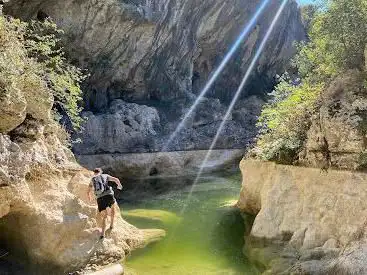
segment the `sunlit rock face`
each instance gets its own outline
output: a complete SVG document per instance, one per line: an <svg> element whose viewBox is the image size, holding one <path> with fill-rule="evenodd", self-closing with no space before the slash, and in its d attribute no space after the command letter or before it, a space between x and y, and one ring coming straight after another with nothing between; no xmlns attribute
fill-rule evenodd
<svg viewBox="0 0 367 275"><path fill-rule="evenodd" d="M65 46L68 53L76 63L89 70L91 76L87 82L85 93L86 116L91 117L91 122L87 122L86 127L90 128L92 124L99 124L101 128L96 131L89 131L80 137L85 142L74 147L78 154L83 154L91 148L95 148L106 153L159 151L169 135L173 131L196 97L212 72L216 68L260 3L258 0L241 1L201 0L124 0L108 0L104 1L86 0L46 1L34 0L28 1L12 0L5 7L5 12L25 19L51 17L65 30L66 35ZM184 150L207 149L221 121L226 108L248 67L281 1L272 1L221 76L216 82L199 109L193 115L186 128L167 150ZM243 93L243 98L253 95L261 95L271 90L275 74L283 72L290 58L294 54L293 42L304 39L304 31L297 6L294 1L289 1ZM256 130L252 122L258 114L262 101L257 98L257 106L248 106L245 99L235 107L238 116L233 116L228 122L223 134L218 143L217 148L244 148L254 135ZM120 107L130 109L129 102L154 108L157 114L152 118L155 122L154 130L147 129L144 120L139 126L131 127L119 122L120 110L111 111L111 105L116 105L116 100L126 102ZM112 133L127 132L136 138L136 145L131 144L129 140L122 142ZM252 123L243 123L244 119L238 119L243 111L248 114L247 119ZM112 151L108 144L116 144ZM141 106L142 113L147 107ZM106 122L106 113L109 117Z"/></svg>
<svg viewBox="0 0 367 275"><path fill-rule="evenodd" d="M104 167L106 172L113 172L121 178L138 179L152 177L162 177L166 178L183 177L192 177L196 176L208 151L178 151L174 152L145 153L121 154L114 155L112 154L86 155L78 156L78 161L83 165L89 167ZM238 163L246 151L243 149L234 149L232 150L217 150L213 151L203 168L203 172L211 173L220 171L231 170L236 167L237 169Z"/></svg>
<svg viewBox="0 0 367 275"><path fill-rule="evenodd" d="M97 203L90 203L86 195L92 172L86 170L77 164L72 153L63 141L65 134L52 116L53 96L41 85L35 87L28 82L18 86L11 81L5 82L2 77L2 84L0 110L0 245L1 254L0 274L65 274L86 268L93 269L124 259L133 249L143 245L143 232L124 221L118 211L114 230L103 242L99 241L99 226L96 220ZM1 64L10 64L6 67L2 66L1 73L5 72L4 68L20 73L12 75L13 79L19 80L30 76L18 60L18 55L8 49L21 50L22 48L11 40L7 41L2 36L1 43ZM20 271L18 265L24 265L25 271Z"/></svg>
<svg viewBox="0 0 367 275"><path fill-rule="evenodd" d="M367 274L366 262L367 258L366 214L367 182L367 177L365 173L331 170L324 172L316 168L310 168L279 165L269 162L249 160L243 160L240 165L243 177L242 188L238 206L242 211L256 215L250 236L247 241L245 250L253 261L262 261L261 265L269 269L270 274Z"/></svg>
<svg viewBox="0 0 367 275"><path fill-rule="evenodd" d="M351 170L362 170L366 168L366 118L365 113L367 109L366 89L364 86L364 74L356 70L350 70L337 77L322 94L319 112L311 120L311 126L307 133L307 139L304 148L300 154L300 163L307 166L327 168L332 167Z"/></svg>
<svg viewBox="0 0 367 275"><path fill-rule="evenodd" d="M124 221L118 212L116 230L109 235L105 242L99 242L95 203L91 204L87 198L87 189L92 173L77 165L71 151L62 145L57 135L58 126L51 120L42 122L27 116L21 124L15 120L10 126L15 129L8 133L0 131L0 229L1 233L0 240L1 248L9 252L10 257L25 265L27 272L18 274L63 274L84 268L97 268L123 259L132 249L143 245L143 235L138 229ZM0 265L0 274L15 274L11 264L7 264L8 257ZM46 102L38 106L46 109L50 112L51 106Z"/></svg>

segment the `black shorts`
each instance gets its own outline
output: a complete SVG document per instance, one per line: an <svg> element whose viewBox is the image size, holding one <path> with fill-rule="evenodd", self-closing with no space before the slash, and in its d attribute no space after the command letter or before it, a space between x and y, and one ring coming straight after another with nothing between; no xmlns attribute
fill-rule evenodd
<svg viewBox="0 0 367 275"><path fill-rule="evenodd" d="M112 195L106 195L97 199L98 208L99 212L101 212L107 209L107 208L111 208L114 203L116 202L114 196Z"/></svg>

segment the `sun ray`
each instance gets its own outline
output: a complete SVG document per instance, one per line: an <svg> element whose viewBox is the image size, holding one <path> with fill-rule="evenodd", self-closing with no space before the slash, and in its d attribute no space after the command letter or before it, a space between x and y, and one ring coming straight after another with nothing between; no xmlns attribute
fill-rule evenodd
<svg viewBox="0 0 367 275"><path fill-rule="evenodd" d="M179 124L169 138L161 150L163 152L168 150L169 146L178 134L185 126L186 123L200 103L208 92L214 83L218 78L230 60L241 45L244 40L251 32L256 24L259 17L265 9L268 4L269 4L270 0L264 0L259 6L251 19L244 27L242 31L231 48L222 61L218 67L214 72L189 110L185 115Z"/></svg>
<svg viewBox="0 0 367 275"><path fill-rule="evenodd" d="M188 195L187 201L189 200L195 187L205 168L206 163L207 163L216 144L226 123L232 112L235 105L238 100L240 95L248 80L269 39L288 1L289 0L283 0L263 39L252 60L231 102L221 124L220 125L208 151L203 161ZM182 208L181 214L184 214L187 204Z"/></svg>

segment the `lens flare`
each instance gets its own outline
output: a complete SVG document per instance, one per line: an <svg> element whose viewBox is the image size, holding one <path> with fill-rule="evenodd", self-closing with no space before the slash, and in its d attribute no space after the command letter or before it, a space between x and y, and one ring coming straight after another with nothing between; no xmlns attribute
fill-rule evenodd
<svg viewBox="0 0 367 275"><path fill-rule="evenodd" d="M219 66L214 72L191 107L170 137L163 147L161 151L166 151L171 143L181 130L184 128L185 124L197 107L219 76L225 67L248 34L249 34L255 25L257 20L268 4L271 0L264 0L258 8L254 15L244 28L232 47L231 48L222 61Z"/></svg>
<svg viewBox="0 0 367 275"><path fill-rule="evenodd" d="M238 89L237 90L221 123L208 151L204 159L194 182L189 193L187 201L189 200L196 185L205 168L205 166L208 161L221 133L227 121L230 116L237 101L252 72L270 36L274 29L274 28L282 13L288 0L283 0L283 1L277 12L262 41L243 78ZM181 214L184 214L187 204L182 208Z"/></svg>

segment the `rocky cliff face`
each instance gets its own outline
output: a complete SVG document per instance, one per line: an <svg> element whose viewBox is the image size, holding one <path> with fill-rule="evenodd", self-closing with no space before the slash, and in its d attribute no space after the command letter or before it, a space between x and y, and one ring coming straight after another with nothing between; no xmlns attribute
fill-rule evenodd
<svg viewBox="0 0 367 275"><path fill-rule="evenodd" d="M38 121L31 122L27 119L14 129L10 136L2 131L0 137L0 229L2 233L0 237L1 246L10 252L10 256L18 258L22 264L31 263L27 268L27 272L47 272L57 273L77 270L87 265L92 266L103 265L120 260L134 248L142 244L142 232L127 223L118 215L117 228L104 243L98 241L97 224L95 218L96 208L87 201L86 196L87 187L91 174L77 165L71 152L61 144L49 125L44 125ZM16 272L10 268L5 259L0 266L0 274L12 274Z"/></svg>
<svg viewBox="0 0 367 275"><path fill-rule="evenodd" d="M9 255L2 260L0 267L0 274L25 274L51 274L61 274L82 269L92 269L119 261L129 254L131 250L142 245L143 241L143 234L136 228L127 223L118 215L116 228L103 243L99 241L96 217L96 207L88 202L86 196L87 188L91 173L84 170L73 162L72 155L69 151L59 144L55 137L41 138L35 141L12 142L7 135L0 135L0 160L1 166L0 197L0 229L2 234L0 238L1 248L9 251ZM19 271L14 261L25 267L23 271Z"/></svg>
<svg viewBox="0 0 367 275"><path fill-rule="evenodd" d="M367 146L366 133L366 117L365 113L367 109L366 89L364 86L365 73L355 70L345 72L342 76L337 77L330 85L328 89L323 93L320 102L320 111L311 119L311 126L307 134L307 140L305 144L304 149L300 154L300 163L307 166L327 168L330 167L352 170L362 170L366 168L366 150Z"/></svg>
<svg viewBox="0 0 367 275"><path fill-rule="evenodd" d="M259 161L243 160L241 164L243 179L241 195L238 204L239 208L256 216L250 237L247 241L246 250L250 258L258 260L264 269L269 269L268 274L366 274L367 251L366 220L367 174L332 170L327 173L313 168L305 168L279 165Z"/></svg>
<svg viewBox="0 0 367 275"><path fill-rule="evenodd" d="M1 248L9 251L11 257L17 257L22 264L29 262L32 266L27 266L27 272L42 272L63 273L77 270L86 266L93 267L118 261L130 252L133 248L141 245L143 241L142 232L127 223L118 214L116 230L102 243L98 241L97 223L95 219L96 207L88 202L86 196L87 188L91 174L77 165L71 152L61 144L57 136L58 126L53 124L49 116L52 104L32 106L32 101L23 100L20 104L18 99L7 94L8 106L14 112L16 105L26 113L17 112L18 117L25 117L23 121L2 118L1 123L8 126L7 130L2 129L0 136L0 226L1 234L0 238ZM42 109L47 110L42 121L30 118L28 110ZM0 274L14 274L16 270L11 269L4 258L0 266ZM6 114L7 110L3 104L0 108L2 114Z"/></svg>
<svg viewBox="0 0 367 275"><path fill-rule="evenodd" d="M96 214L96 206L86 201L86 193L91 173L77 165L73 154L61 141L65 134L52 116L53 95L41 78L26 66L30 64L36 66L27 56L20 40L1 16L0 75L1 90L0 97L0 251L7 250L9 254L1 255L0 274L63 274L87 267L93 268L123 259L134 248L143 244L143 233L123 220L118 213L116 229L103 242L99 241ZM26 265L25 271L19 271L14 261Z"/></svg>
<svg viewBox="0 0 367 275"><path fill-rule="evenodd" d="M144 152L160 150L167 137L174 129L212 72L217 66L255 10L260 1L256 0L247 1L191 0L180 1L174 0L125 1L119 0L96 1L92 0L73 1L11 0L5 7L5 12L25 19L51 17L65 30L67 37L65 45L69 55L80 65L88 69L91 74L85 92L86 117L91 118L85 123L86 131L81 136L83 143L73 147L78 154ZM228 102L234 93L271 21L275 10L281 3L277 1L271 1L269 6L248 38L210 92L210 97L203 101L184 130L168 149L179 150L207 149L220 123ZM244 98L254 94L259 95L271 88L275 72L282 72L293 53L293 42L304 38L304 33L296 3L290 0L262 56L244 93ZM232 118L226 125L225 133L218 142L217 148L244 148L255 132L254 121L262 101L257 98L242 100L237 106Z"/></svg>

